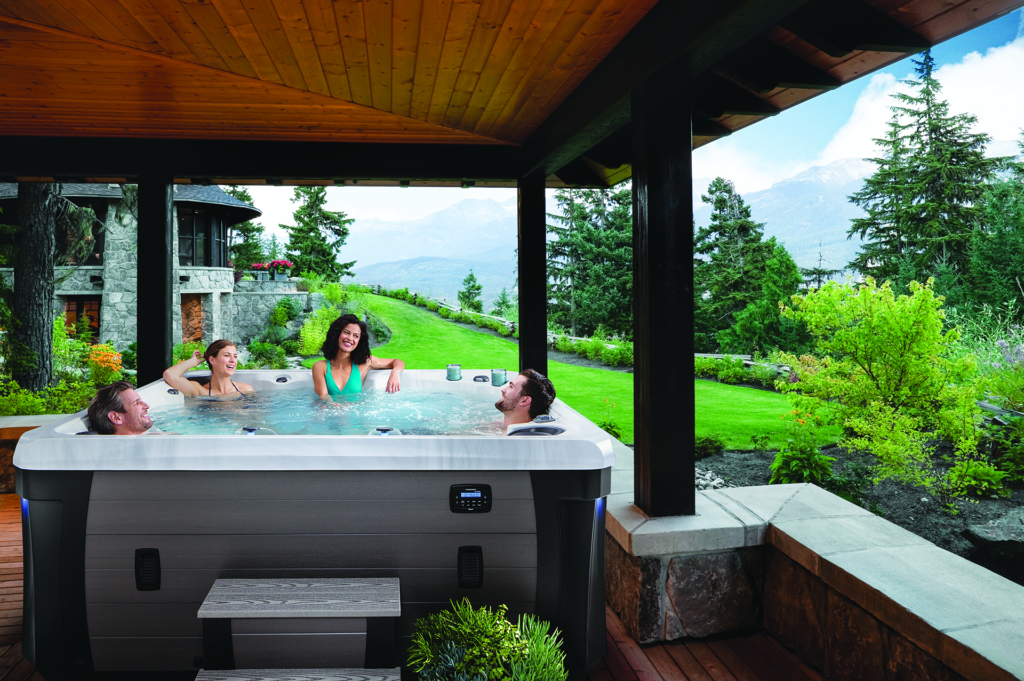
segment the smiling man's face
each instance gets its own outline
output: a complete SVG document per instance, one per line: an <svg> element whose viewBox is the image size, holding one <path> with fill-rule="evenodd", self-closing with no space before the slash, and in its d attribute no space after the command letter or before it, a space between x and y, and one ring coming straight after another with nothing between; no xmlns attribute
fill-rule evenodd
<svg viewBox="0 0 1024 681"><path fill-rule="evenodd" d="M145 403L135 390L124 390L120 395L125 409L125 413L115 412L110 412L110 417L115 426L115 434L128 435L136 435L144 433L152 427L152 421L148 415L149 405Z"/></svg>
<svg viewBox="0 0 1024 681"><path fill-rule="evenodd" d="M506 413L513 411L516 407L522 395L522 385L526 379L520 375L513 377L501 390L502 398L495 403L495 407L501 412Z"/></svg>

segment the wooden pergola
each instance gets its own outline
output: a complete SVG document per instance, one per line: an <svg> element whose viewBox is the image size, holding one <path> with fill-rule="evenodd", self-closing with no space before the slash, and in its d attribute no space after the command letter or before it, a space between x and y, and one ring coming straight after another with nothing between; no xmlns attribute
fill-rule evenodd
<svg viewBox="0 0 1024 681"><path fill-rule="evenodd" d="M1024 5L1024 0L337 0L0 0L0 181L138 182L139 188L138 287L148 302L138 308L140 382L154 381L171 362L171 208L173 183L478 185L519 188L520 365L546 372L545 186L605 187L632 177L634 202L635 426L635 501L650 516L694 514L691 396L680 339L687 336L691 310L692 262L685 230L692 223L691 150Z"/></svg>

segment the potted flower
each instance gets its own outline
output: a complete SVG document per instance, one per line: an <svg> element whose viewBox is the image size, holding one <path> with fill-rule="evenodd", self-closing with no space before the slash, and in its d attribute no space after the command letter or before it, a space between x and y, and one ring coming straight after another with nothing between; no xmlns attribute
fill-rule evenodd
<svg viewBox="0 0 1024 681"><path fill-rule="evenodd" d="M253 263L252 268L256 273L256 279L260 281L268 280L268 271L269 267L267 263Z"/></svg>
<svg viewBox="0 0 1024 681"><path fill-rule="evenodd" d="M290 271L294 264L287 260L273 260L268 264L268 268L273 272L273 279L276 281L287 281Z"/></svg>

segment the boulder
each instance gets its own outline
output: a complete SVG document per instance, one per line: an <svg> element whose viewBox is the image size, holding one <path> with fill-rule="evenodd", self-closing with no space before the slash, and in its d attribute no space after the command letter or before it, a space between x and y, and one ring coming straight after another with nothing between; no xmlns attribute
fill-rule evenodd
<svg viewBox="0 0 1024 681"><path fill-rule="evenodd" d="M986 524L972 525L965 532L966 537L977 549L977 555L973 557L975 561L987 568L1019 584L1024 584L1024 507L1018 507L1008 512L999 518Z"/></svg>

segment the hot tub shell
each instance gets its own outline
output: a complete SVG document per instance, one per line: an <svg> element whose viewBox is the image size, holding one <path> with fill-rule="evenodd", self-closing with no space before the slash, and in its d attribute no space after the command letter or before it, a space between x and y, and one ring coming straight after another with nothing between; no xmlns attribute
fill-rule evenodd
<svg viewBox="0 0 1024 681"><path fill-rule="evenodd" d="M193 676L202 650L201 625L195 614L214 580L223 577L399 577L403 610L397 626L399 659L402 663L414 620L466 596L476 606L507 604L511 616L533 612L563 631L563 648L574 677L597 664L605 652L604 577L604 498L610 491L611 443L604 432L558 400L550 411L563 434L510 437L276 435L269 437L152 434L138 437L77 436L89 426L82 413L25 434L15 452L18 493L22 496L25 575L23 653L47 679L162 673L169 678ZM360 666L365 623L342 620L311 622L283 620L235 626L236 667ZM486 372L465 371L461 382L447 382L444 371L406 371L402 378L402 390L460 390L497 396L498 389L471 379ZM260 390L313 389L309 371L237 372L236 377ZM453 513L448 502L451 485L490 485L494 501L489 513ZM457 565L459 547L482 547L484 584L476 589L459 588ZM160 549L161 589L138 591L135 572L135 550ZM160 380L138 390L154 413L183 401ZM383 390L388 372L370 372L364 390Z"/></svg>

